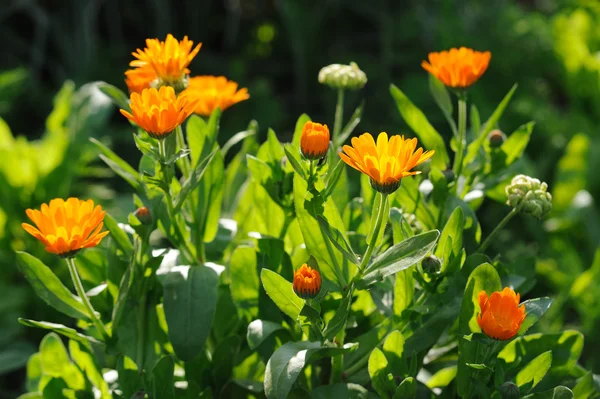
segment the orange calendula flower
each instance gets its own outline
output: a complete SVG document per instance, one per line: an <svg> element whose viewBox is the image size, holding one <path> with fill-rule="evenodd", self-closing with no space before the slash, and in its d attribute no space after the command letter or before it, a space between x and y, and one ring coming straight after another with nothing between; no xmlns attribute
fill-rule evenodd
<svg viewBox="0 0 600 399"><path fill-rule="evenodd" d="M489 297L485 291L480 292L478 298L481 311L478 316L477 321L484 333L491 338L499 340L509 340L517 334L526 316L526 310L524 305L519 306L520 298L520 294L516 294L511 288L507 287L499 292L493 292Z"/></svg>
<svg viewBox="0 0 600 399"><path fill-rule="evenodd" d="M330 133L327 125L309 121L304 124L301 136L300 143L301 152L307 159L316 160L325 156L329 147Z"/></svg>
<svg viewBox="0 0 600 399"><path fill-rule="evenodd" d="M168 86L164 86L157 90L154 88L144 89L141 94L137 93L132 93L130 99L131 113L123 109L119 109L122 114L147 132L151 136L158 139L166 138L176 127L183 123L188 116L193 112L196 102L191 100L185 95L176 96L173 88Z"/></svg>
<svg viewBox="0 0 600 399"><path fill-rule="evenodd" d="M70 198L66 200L60 199L52 199L49 204L41 204L41 210L26 209L26 214L37 227L22 222L22 228L39 240L45 245L47 251L65 257L74 256L76 252L84 248L94 247L100 243L103 237L107 235L109 231L101 232L105 213L99 205L95 206L92 200L83 201L76 198Z"/></svg>
<svg viewBox="0 0 600 399"><path fill-rule="evenodd" d="M183 40L179 41L169 34L164 42L157 39L146 39L146 46L143 50L139 49L131 54L137 59L130 62L130 66L138 68L144 68L149 67L154 70L156 77L168 83L173 83L180 80L190 73L188 66L199 51L201 47L201 43L192 49L193 45L193 41L188 40L186 35Z"/></svg>
<svg viewBox="0 0 600 399"><path fill-rule="evenodd" d="M429 62L422 61L421 66L448 87L455 88L467 88L476 82L484 73L488 67L491 57L490 51L480 52L468 48L462 47L458 49L454 47L448 51L435 52L429 53L428 58Z"/></svg>
<svg viewBox="0 0 600 399"><path fill-rule="evenodd" d="M190 78L188 87L185 91L189 97L198 100L194 113L204 116L210 116L217 107L222 111L230 107L235 104L250 98L247 88L242 88L238 90L238 85L236 82L227 80L224 76L205 76L197 76Z"/></svg>
<svg viewBox="0 0 600 399"><path fill-rule="evenodd" d="M387 133L381 132L378 137L376 143L371 133L365 133L358 137L352 138L352 146L345 145L340 156L345 163L370 177L371 186L378 191L385 194L390 194L399 188L402 178L420 173L421 172L410 170L434 156L434 150L424 152L422 148L416 149L417 139L405 139L404 136L395 135L388 139Z"/></svg>
<svg viewBox="0 0 600 399"><path fill-rule="evenodd" d="M320 273L306 264L304 264L294 273L293 290L298 296L304 299L310 299L316 297L320 291L322 283Z"/></svg>
<svg viewBox="0 0 600 399"><path fill-rule="evenodd" d="M151 87L151 83L158 77L155 72L150 66L143 67L127 70L125 73L126 77L125 82L128 88L130 93L141 93L145 89Z"/></svg>

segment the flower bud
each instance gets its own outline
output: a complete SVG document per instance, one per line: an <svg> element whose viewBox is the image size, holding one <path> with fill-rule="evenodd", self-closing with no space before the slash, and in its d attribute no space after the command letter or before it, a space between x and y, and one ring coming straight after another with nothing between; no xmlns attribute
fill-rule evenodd
<svg viewBox="0 0 600 399"><path fill-rule="evenodd" d="M347 89L354 90L361 89L367 82L367 75L360 69L356 63L351 62L350 65L334 64L329 65L321 69L318 76L318 80L320 83L336 89Z"/></svg>
<svg viewBox="0 0 600 399"><path fill-rule="evenodd" d="M552 210L552 198L551 194L547 192L547 184L537 179L524 175L518 175L513 178L511 182L506 188L507 204L526 214L534 216L540 219L546 216Z"/></svg>
<svg viewBox="0 0 600 399"><path fill-rule="evenodd" d="M148 225L152 223L152 218L149 209L144 206L139 208L134 212L134 216L143 224Z"/></svg>
<svg viewBox="0 0 600 399"><path fill-rule="evenodd" d="M514 383L509 381L502 384L499 388L499 390L503 399L516 399L520 398L520 390L518 386Z"/></svg>
<svg viewBox="0 0 600 399"><path fill-rule="evenodd" d="M424 271L429 274L434 274L440 271L441 269L441 262L438 257L435 256L435 255L431 255L426 257L422 260L422 265L423 271Z"/></svg>
<svg viewBox="0 0 600 399"><path fill-rule="evenodd" d="M491 148L497 148L501 146L507 139L506 135L500 130L499 129L495 129L490 132L487 137L489 144Z"/></svg>
<svg viewBox="0 0 600 399"><path fill-rule="evenodd" d="M311 299L316 297L320 291L322 282L320 272L304 263L294 274L293 289L296 294L301 298L306 299Z"/></svg>
<svg viewBox="0 0 600 399"><path fill-rule="evenodd" d="M183 92L189 85L189 76L185 75L180 78L176 80L172 80L172 81L164 79L158 78L154 80L150 83L150 87L153 87L157 89L164 86L169 86L173 88L176 94Z"/></svg>
<svg viewBox="0 0 600 399"><path fill-rule="evenodd" d="M308 121L304 125L301 136L300 143L301 151L304 157L311 160L315 160L323 158L326 154L329 147L330 133L327 125Z"/></svg>

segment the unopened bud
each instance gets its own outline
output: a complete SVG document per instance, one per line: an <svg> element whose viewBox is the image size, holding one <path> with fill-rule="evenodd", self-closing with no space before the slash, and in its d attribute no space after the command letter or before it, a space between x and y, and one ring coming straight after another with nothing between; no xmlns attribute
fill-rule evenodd
<svg viewBox="0 0 600 399"><path fill-rule="evenodd" d="M534 216L540 219L546 216L552 210L552 198L551 194L547 192L547 184L537 179L524 175L518 175L513 178L511 182L506 188L507 204L526 214Z"/></svg>
<svg viewBox="0 0 600 399"><path fill-rule="evenodd" d="M406 221L412 229L415 234L419 234L423 232L424 231L424 227L414 214L410 213L403 213L403 216Z"/></svg>
<svg viewBox="0 0 600 399"><path fill-rule="evenodd" d="M144 206L139 208L134 212L134 216L138 218L139 221L143 224L148 225L152 223L152 218L149 209Z"/></svg>
<svg viewBox="0 0 600 399"><path fill-rule="evenodd" d="M434 274L440 271L441 269L441 262L438 257L435 256L435 255L431 255L426 257L422 260L422 265L423 271L424 271L429 274Z"/></svg>
<svg viewBox="0 0 600 399"><path fill-rule="evenodd" d="M499 388L499 390L503 399L516 399L520 398L520 390L518 386L514 383L512 382L504 382Z"/></svg>
<svg viewBox="0 0 600 399"><path fill-rule="evenodd" d="M332 64L325 67L320 70L318 77L319 82L332 88L354 90L361 89L367 82L367 75L360 69L356 63L351 62L350 65L336 64Z"/></svg>
<svg viewBox="0 0 600 399"><path fill-rule="evenodd" d="M506 135L500 130L496 129L490 132L487 137L489 144L491 148L497 148L501 146L506 140L507 139Z"/></svg>
<svg viewBox="0 0 600 399"><path fill-rule="evenodd" d="M330 133L327 125L309 121L303 126L300 142L300 149L305 158L312 160L317 160L323 158L326 154L329 147Z"/></svg>

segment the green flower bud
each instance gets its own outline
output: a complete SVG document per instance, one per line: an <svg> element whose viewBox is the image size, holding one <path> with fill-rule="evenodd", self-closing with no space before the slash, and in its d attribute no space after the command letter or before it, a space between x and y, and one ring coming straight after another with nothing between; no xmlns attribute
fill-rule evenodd
<svg viewBox="0 0 600 399"><path fill-rule="evenodd" d="M415 234L419 234L423 232L425 230L424 229L423 225L419 222L417 218L414 214L410 213L403 213L403 216L406 221L412 229Z"/></svg>
<svg viewBox="0 0 600 399"><path fill-rule="evenodd" d="M552 210L552 198L551 194L547 192L547 184L537 179L524 175L518 175L513 178L511 182L506 188L506 192L508 199L507 204L526 214L534 216L540 219L546 216Z"/></svg>
<svg viewBox="0 0 600 399"><path fill-rule="evenodd" d="M501 146L507 139L506 135L500 130L496 129L490 132L487 137L489 144L491 148L497 148Z"/></svg>
<svg viewBox="0 0 600 399"><path fill-rule="evenodd" d="M322 68L319 73L318 78L320 83L336 89L347 89L354 90L361 89L367 82L367 75L360 69L356 63L351 62L350 65L336 64L332 64Z"/></svg>
<svg viewBox="0 0 600 399"><path fill-rule="evenodd" d="M435 255L431 255L426 257L422 260L422 270L429 274L433 274L438 273L441 269L441 262L438 257L437 258Z"/></svg>
<svg viewBox="0 0 600 399"><path fill-rule="evenodd" d="M520 398L520 390L518 386L514 383L512 382L504 382L499 388L499 390L503 399L516 399Z"/></svg>

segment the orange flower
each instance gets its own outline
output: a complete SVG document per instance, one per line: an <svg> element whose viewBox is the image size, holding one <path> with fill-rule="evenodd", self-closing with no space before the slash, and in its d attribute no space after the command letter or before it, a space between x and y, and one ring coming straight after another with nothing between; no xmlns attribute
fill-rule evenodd
<svg viewBox="0 0 600 399"><path fill-rule="evenodd" d="M188 66L199 51L201 47L200 42L192 51L193 41L188 40L187 36L180 42L169 33L164 42L157 39L146 39L146 46L143 50L139 49L131 54L137 59L130 62L130 66L138 68L148 67L152 68L158 78L169 83L173 83L183 78L190 73Z"/></svg>
<svg viewBox="0 0 600 399"><path fill-rule="evenodd" d="M150 88L152 83L157 77L155 72L149 65L144 67L130 69L125 72L126 77L125 82L128 88L130 93L141 93L142 89Z"/></svg>
<svg viewBox="0 0 600 399"><path fill-rule="evenodd" d="M306 264L304 264L294 273L293 290L298 296L304 299L310 299L316 297L321 288L321 277L319 272Z"/></svg>
<svg viewBox="0 0 600 399"><path fill-rule="evenodd" d="M466 88L472 85L483 75L487 68L491 58L491 53L488 51L483 52L475 51L468 48L462 47L458 49L453 48L448 51L436 52L429 53L428 58L430 62L422 61L421 66L448 87L455 88Z"/></svg>
<svg viewBox="0 0 600 399"><path fill-rule="evenodd" d="M526 310L524 305L519 306L520 298L520 294L516 294L511 288L507 287L501 292L493 292L489 298L485 291L480 292L478 298L481 311L478 316L477 321L484 333L491 338L499 340L509 340L517 334L524 319Z"/></svg>
<svg viewBox="0 0 600 399"><path fill-rule="evenodd" d="M300 143L301 153L308 159L315 160L324 157L328 150L330 137L330 133L327 125L309 121L304 124L301 136Z"/></svg>
<svg viewBox="0 0 600 399"><path fill-rule="evenodd" d="M70 198L65 201L59 198L51 200L49 204L41 204L41 210L26 209L26 214L38 228L26 223L22 223L22 228L39 240L45 245L47 251L65 257L73 257L78 250L85 248L94 247L100 243L103 237L107 235L109 231L101 232L105 213L99 205L95 207L92 200L83 201L76 198Z"/></svg>
<svg viewBox="0 0 600 399"><path fill-rule="evenodd" d="M398 189L402 178L420 173L421 172L410 170L434 156L434 151L423 151L422 147L415 151L417 144L417 138L405 139L404 136L394 135L388 140L388 134L383 132L378 135L377 144L370 133L365 133L358 137L352 138L352 146L345 145L340 156L345 163L370 177L372 187L381 193L388 194Z"/></svg>
<svg viewBox="0 0 600 399"><path fill-rule="evenodd" d="M246 88L238 89L238 83L228 80L223 76L196 76L189 79L189 83L188 87L185 91L190 98L199 99L194 112L203 116L210 116L217 107L222 111L239 102L246 100L250 97Z"/></svg>
<svg viewBox="0 0 600 399"><path fill-rule="evenodd" d="M164 139L192 113L196 103L190 100L184 95L176 96L173 88L168 86L163 86L158 90L154 88L144 89L141 94L136 93L132 93L130 97L132 114L120 108L120 111L123 115L135 123L147 132L151 136L158 139Z"/></svg>

